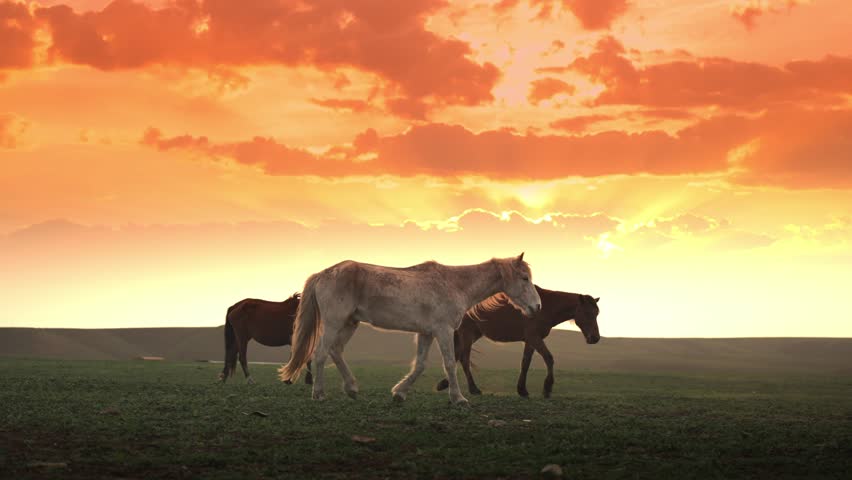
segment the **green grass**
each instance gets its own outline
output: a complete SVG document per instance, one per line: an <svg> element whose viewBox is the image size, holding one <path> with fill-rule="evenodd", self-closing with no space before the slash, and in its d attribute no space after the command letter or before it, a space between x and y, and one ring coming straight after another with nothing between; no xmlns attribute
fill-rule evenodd
<svg viewBox="0 0 852 480"><path fill-rule="evenodd" d="M56 361L0 359L0 475L10 478L242 478L249 477L412 478L536 478L544 464L561 464L567 478L847 478L852 467L852 378L820 376L735 377L715 375L666 375L599 373L559 370L553 399L541 399L542 374L538 369L529 378L530 400L514 395L516 370L480 370L478 380L486 395L471 398L470 409L449 405L446 393L431 390L440 376L436 367L426 372L405 404L392 403L389 390L406 369L398 366L364 366L353 368L361 386L361 397L353 402L339 390L339 376L332 366L326 373L328 400L314 403L305 384L286 386L275 380L275 366L251 366L259 385L244 385L241 375L224 386L213 382L221 366L198 363ZM354 442L353 434L376 439L369 443ZM506 421L504 426L489 426L489 419ZM268 413L267 417L244 415L256 411ZM55 462L59 466L44 466L38 462Z"/></svg>

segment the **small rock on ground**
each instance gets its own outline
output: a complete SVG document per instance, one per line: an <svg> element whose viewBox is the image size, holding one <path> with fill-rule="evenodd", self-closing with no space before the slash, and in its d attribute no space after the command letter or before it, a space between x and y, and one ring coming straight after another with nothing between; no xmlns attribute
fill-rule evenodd
<svg viewBox="0 0 852 480"><path fill-rule="evenodd" d="M541 473L547 475L555 477L562 477L564 473L560 465L554 464L548 464L542 468Z"/></svg>

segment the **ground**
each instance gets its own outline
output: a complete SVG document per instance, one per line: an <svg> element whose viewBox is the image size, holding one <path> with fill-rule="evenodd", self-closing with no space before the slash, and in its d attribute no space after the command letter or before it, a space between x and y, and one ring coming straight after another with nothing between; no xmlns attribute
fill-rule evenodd
<svg viewBox="0 0 852 480"><path fill-rule="evenodd" d="M426 372L404 404L393 403L389 390L407 369L403 366L360 365L353 369L361 384L361 397L354 401L342 394L338 373L331 367L327 373L329 399L323 402L311 401L308 385L285 386L275 379L275 366L252 365L258 385L244 385L241 375L225 385L215 384L220 364L129 361L72 361L0 359L0 474L7 478L253 478L276 477L309 478L537 478L545 464L561 464L565 478L847 478L852 465L852 377L810 375L734 376L719 374L634 374L559 370L553 399L541 398L542 372L531 374L529 400L514 395L515 370L482 370L478 376L484 396L470 397L471 407L451 406L446 393L432 391L441 374L436 367Z"/></svg>

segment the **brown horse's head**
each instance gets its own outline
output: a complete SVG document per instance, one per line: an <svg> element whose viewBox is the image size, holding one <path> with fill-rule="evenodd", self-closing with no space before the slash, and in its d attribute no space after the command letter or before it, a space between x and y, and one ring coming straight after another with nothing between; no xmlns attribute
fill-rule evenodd
<svg viewBox="0 0 852 480"><path fill-rule="evenodd" d="M574 319L575 323L580 329L586 339L588 344L595 344L599 342L600 337L597 319L599 312L598 302L601 298L594 298L588 295L580 295L578 299L578 303Z"/></svg>

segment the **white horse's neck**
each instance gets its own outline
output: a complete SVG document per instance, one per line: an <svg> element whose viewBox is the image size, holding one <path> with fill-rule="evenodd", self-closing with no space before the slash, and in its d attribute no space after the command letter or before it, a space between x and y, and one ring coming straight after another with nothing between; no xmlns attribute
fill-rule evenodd
<svg viewBox="0 0 852 480"><path fill-rule="evenodd" d="M498 265L492 260L480 264L467 266L449 267L455 270L455 282L457 283L458 293L462 296L466 307L470 307L502 291L503 287L502 277Z"/></svg>

